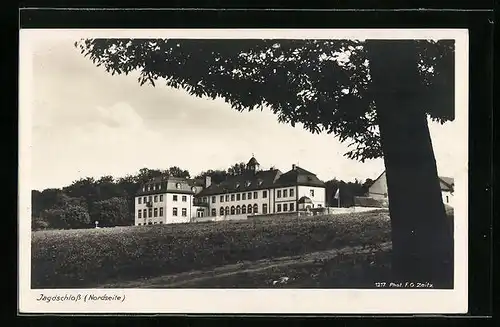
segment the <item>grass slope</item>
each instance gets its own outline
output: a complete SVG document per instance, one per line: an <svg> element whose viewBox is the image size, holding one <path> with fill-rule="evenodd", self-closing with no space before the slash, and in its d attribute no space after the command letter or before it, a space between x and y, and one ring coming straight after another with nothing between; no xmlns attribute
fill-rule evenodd
<svg viewBox="0 0 500 327"><path fill-rule="evenodd" d="M159 225L140 227L123 227L96 229L56 231L40 231L32 233L32 288L57 288L96 287L103 284L129 281L196 270L208 269L244 261L252 261L305 254L313 252L352 246L368 246L379 243L390 241L390 224L387 211L377 211L340 215L311 217L295 219L266 220L255 222L250 220L227 222L169 225Z"/></svg>

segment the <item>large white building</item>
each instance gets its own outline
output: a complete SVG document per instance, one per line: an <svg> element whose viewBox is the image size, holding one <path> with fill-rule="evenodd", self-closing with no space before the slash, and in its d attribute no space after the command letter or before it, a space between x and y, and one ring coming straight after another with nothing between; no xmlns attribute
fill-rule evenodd
<svg viewBox="0 0 500 327"><path fill-rule="evenodd" d="M325 207L325 184L314 174L293 164L291 170L285 173L276 169L260 170L260 165L253 156L249 161L243 173L229 178L219 184L211 183L211 178L207 176L204 181L169 177L153 180L142 186L136 197L135 208L135 225L154 224L163 224L187 222L203 218L212 220L243 219L253 215L262 215L292 213Z"/></svg>

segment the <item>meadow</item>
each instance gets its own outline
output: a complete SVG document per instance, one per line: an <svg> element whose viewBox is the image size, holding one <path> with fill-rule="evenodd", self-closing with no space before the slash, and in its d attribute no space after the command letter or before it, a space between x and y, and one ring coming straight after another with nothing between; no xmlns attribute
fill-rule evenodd
<svg viewBox="0 0 500 327"><path fill-rule="evenodd" d="M379 277L390 270L388 266L390 249L377 250L377 245L390 243L390 223L387 210L368 212L294 218L272 219L257 221L248 220L183 224L72 230L37 231L32 233L32 288L84 288L107 287L169 287L169 280L161 277L198 271L211 273L219 267L231 267L233 273L202 279L198 282L178 283L179 287L257 287L276 286L281 282L274 282L286 271L295 273L295 286L304 285L308 287L321 284L332 277L324 271L336 271L337 281L342 281L342 276L356 276L362 279L366 274L363 269L374 269L374 275ZM328 250L358 248L350 255L339 255L322 259L321 254ZM249 269L264 262L268 265L266 269ZM270 267L269 263L281 261L283 264ZM370 249L361 254L361 249ZM156 279L155 286L151 281Z"/></svg>

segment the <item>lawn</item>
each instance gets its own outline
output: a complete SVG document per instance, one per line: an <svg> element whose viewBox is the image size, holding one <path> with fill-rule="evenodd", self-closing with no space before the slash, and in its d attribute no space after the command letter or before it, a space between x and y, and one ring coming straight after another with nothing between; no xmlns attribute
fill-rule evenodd
<svg viewBox="0 0 500 327"><path fill-rule="evenodd" d="M122 285L139 280L148 280L167 275L196 271L210 271L218 267L283 258L297 258L313 253L351 247L365 248L390 241L390 224L387 210L349 214L293 218L271 219L255 222L251 220L170 225L162 225L57 231L38 231L32 233L32 288L89 288L107 285ZM373 272L371 279L388 272L389 251L372 252L319 260L306 261L292 265L282 265L272 269L249 271L244 269L222 279L212 279L190 285L186 283L185 287L231 287L237 285L241 287L261 287L282 284L310 287L327 284L335 276L336 284L331 286L336 287L346 278L345 286L357 280L362 281L368 269ZM285 275L290 279L286 282L274 282ZM349 275L356 277L347 281Z"/></svg>

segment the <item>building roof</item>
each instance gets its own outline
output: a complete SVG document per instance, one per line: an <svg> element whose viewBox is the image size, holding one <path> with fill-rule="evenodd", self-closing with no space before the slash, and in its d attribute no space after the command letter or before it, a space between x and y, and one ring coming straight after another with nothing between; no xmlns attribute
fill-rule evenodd
<svg viewBox="0 0 500 327"><path fill-rule="evenodd" d="M280 187L300 185L304 186L325 187L325 183L319 179L316 175L300 167L294 165L294 167L289 171L281 175L275 184L276 187Z"/></svg>
<svg viewBox="0 0 500 327"><path fill-rule="evenodd" d="M255 166L260 165L257 160L256 160L254 156L253 155L247 164L247 166L252 167L250 166Z"/></svg>
<svg viewBox="0 0 500 327"><path fill-rule="evenodd" d="M454 179L449 177L441 177L441 176L439 177L440 181L441 190L444 191L448 191L453 192L454 190Z"/></svg>
<svg viewBox="0 0 500 327"><path fill-rule="evenodd" d="M136 194L137 196L154 194L165 193L192 194L196 193L195 192L194 186L190 183L188 179L176 177L166 176L160 176L152 179L142 185L139 189Z"/></svg>
<svg viewBox="0 0 500 327"><path fill-rule="evenodd" d="M272 188L292 186L301 185L306 186L325 187L324 183L316 177L316 175L306 170L296 166L294 168L286 173L282 173L280 170L274 169L259 171L255 172L251 171L247 171L240 175L234 176L219 184L213 184L209 187L201 191L197 196L204 196L220 194L241 192Z"/></svg>
<svg viewBox="0 0 500 327"><path fill-rule="evenodd" d="M442 191L448 191L453 192L454 190L454 179L449 177L439 176L438 177L440 181L440 186ZM370 186L370 189L373 184L382 177L386 178L385 177L385 169L373 182Z"/></svg>
<svg viewBox="0 0 500 327"><path fill-rule="evenodd" d="M257 172L247 171L240 175L233 176L219 184L212 184L207 188L203 189L198 195L203 196L236 192L241 192L269 188L273 186L276 180L282 173L278 170L266 170Z"/></svg>

